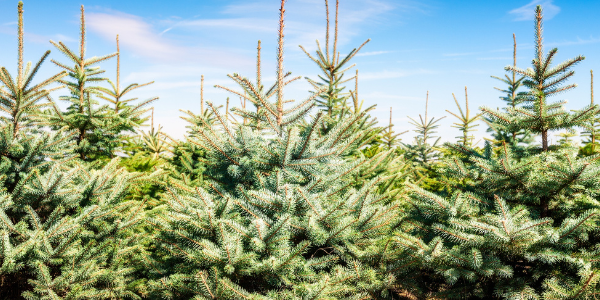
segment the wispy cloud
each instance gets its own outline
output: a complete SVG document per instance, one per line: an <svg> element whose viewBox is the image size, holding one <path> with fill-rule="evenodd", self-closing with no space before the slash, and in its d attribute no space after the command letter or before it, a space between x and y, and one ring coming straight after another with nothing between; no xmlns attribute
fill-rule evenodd
<svg viewBox="0 0 600 300"><path fill-rule="evenodd" d="M423 74L436 74L437 72L432 70L422 69L416 69L418 70L395 71L390 71L368 72L364 72L359 75L360 80L369 80L388 79L397 78L416 75Z"/></svg>
<svg viewBox="0 0 600 300"><path fill-rule="evenodd" d="M513 21L529 21L534 20L534 15L535 9L537 5L541 5L543 8L544 19L549 20L551 19L560 12L560 7L552 4L553 0L534 0L529 3L521 7L512 10L507 13L513 16Z"/></svg>
<svg viewBox="0 0 600 300"><path fill-rule="evenodd" d="M371 102L378 102L378 100L423 100L425 99L424 95L423 97L409 96L404 96L395 94L391 94L377 91L375 92L365 93L359 95L359 98L364 99L362 98L366 99ZM382 109L378 107L375 111L382 110ZM389 108L386 110L389 111Z"/></svg>
<svg viewBox="0 0 600 300"><path fill-rule="evenodd" d="M205 30L209 28L225 32L242 31L273 34L277 31L278 5L273 5L272 1L258 0L238 4L228 5L220 13L224 18L198 19L177 22L165 31L170 30L174 27L183 27L194 30ZM427 10L416 1L405 0L401 1L377 0L349 0L340 4L340 10L338 46L346 46L354 37L360 33L364 25L385 22L384 14L393 11L397 11L404 14L417 12L421 13ZM299 51L296 45L303 45L309 52L316 50L315 40L321 40L322 45L325 34L325 8L322 0L302 0L289 2L286 7L286 43L292 51ZM333 39L333 21L335 10L335 2L331 1L329 7L332 35ZM246 17L252 14L252 18ZM344 53L344 49L339 49Z"/></svg>
<svg viewBox="0 0 600 300"><path fill-rule="evenodd" d="M503 60L512 61L513 59L512 55L511 57L507 56L505 57L479 57L475 59L478 60ZM517 59L522 59L525 57L517 57Z"/></svg>
<svg viewBox="0 0 600 300"><path fill-rule="evenodd" d="M553 47L561 46L578 45L593 44L598 43L600 42L600 38L595 38L591 35L589 39L582 39L578 37L577 38L576 40L572 41L567 41L557 42L547 43L546 46Z"/></svg>
<svg viewBox="0 0 600 300"><path fill-rule="evenodd" d="M176 46L167 40L158 35L152 27L141 18L137 16L123 13L107 14L109 13L88 13L86 17L88 28L97 33L107 40L114 40L117 34L120 36L121 44L131 49L138 54L148 57L168 61L177 60L186 50Z"/></svg>
<svg viewBox="0 0 600 300"><path fill-rule="evenodd" d="M121 45L131 50L138 55L149 58L156 62L193 63L204 63L210 65L233 66L247 65L252 62L224 47L220 47L211 48L192 45L193 46L182 46L175 41L163 36L151 25L141 17L120 12L113 12L109 13L88 13L86 17L87 27L107 40L114 41L117 34L119 35Z"/></svg>
<svg viewBox="0 0 600 300"><path fill-rule="evenodd" d="M262 18L229 18L225 19L207 19L184 21L178 23L177 26L194 27L201 29L211 28L232 29L238 31L268 32L277 32L277 27L275 23L270 20Z"/></svg>
<svg viewBox="0 0 600 300"><path fill-rule="evenodd" d="M446 53L442 54L442 56L447 57L453 57L464 56L468 56L480 54L485 53L483 52L463 52L461 53Z"/></svg>
<svg viewBox="0 0 600 300"><path fill-rule="evenodd" d="M371 56L384 54L393 53L393 51L371 51L369 52L365 52L359 53L355 56Z"/></svg>

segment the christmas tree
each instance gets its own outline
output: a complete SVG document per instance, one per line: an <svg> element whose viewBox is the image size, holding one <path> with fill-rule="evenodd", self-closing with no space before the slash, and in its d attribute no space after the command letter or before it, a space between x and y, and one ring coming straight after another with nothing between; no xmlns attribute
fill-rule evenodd
<svg viewBox="0 0 600 300"><path fill-rule="evenodd" d="M134 133L136 127L142 124L145 120L141 115L149 110L144 107L159 98L148 99L135 106L130 106L130 102L138 99L121 99L126 93L150 83L140 85L132 84L121 90L120 85L120 61L117 62L117 81L116 85L106 78L98 77L103 72L96 64L119 55L119 52L99 57L86 58L86 34L84 8L82 4L81 9L81 19L79 50L78 54L67 47L63 42L49 41L70 60L73 66L52 60L54 64L68 71L71 81L63 80L59 81L69 89L70 95L60 97L60 100L68 102L67 112L62 112L55 104L53 110L47 110L42 118L44 124L56 129L65 127L70 130L77 130L78 134L76 138L77 152L81 159L90 161L101 158L113 158L116 150L120 145L125 132ZM96 84L107 80L111 84L113 91L101 87ZM104 105L100 105L100 101L96 98L108 100L115 108ZM118 36L117 38L117 52L118 50Z"/></svg>
<svg viewBox="0 0 600 300"><path fill-rule="evenodd" d="M495 88L506 95L499 98L507 105L504 109L506 111L509 109L514 109L524 104L526 99L527 93L523 91L518 91L522 86L526 76L521 76L517 79L516 62L517 45L515 33L513 36L513 66L511 70L511 77L507 73L503 78L495 76L491 77L501 81L506 84L507 88L499 88L495 87ZM484 120L489 127L487 131L492 133L494 139L493 142L496 145L501 145L503 141L507 142L515 147L519 146L520 147L519 151L526 151L529 146L533 143L533 136L528 129L512 129L504 126L504 123L494 121L485 117Z"/></svg>
<svg viewBox="0 0 600 300"><path fill-rule="evenodd" d="M49 91L41 88L65 74L62 73L39 83L33 93L18 93L23 98L11 99L11 94L2 93L5 105L13 104L13 113L0 120L0 233L0 299L114 299L137 298L135 279L132 275L136 258L141 249L142 234L138 228L143 216L140 211L144 204L137 201L123 201L129 187L149 180L147 176L127 173L115 159L101 169L82 162L76 156L75 137L78 131L56 130L49 133L27 116L40 118L39 109L44 106L39 95L47 96ZM18 5L19 23L19 54L18 79L15 85L6 84L12 92L25 90L40 66L40 62L31 73L23 69L22 57L23 43L23 5L20 1ZM9 100L16 100L28 105L15 105ZM8 78L8 72L2 67L3 79Z"/></svg>
<svg viewBox="0 0 600 300"><path fill-rule="evenodd" d="M542 146L530 152L516 154L517 147L512 143L503 142L499 152L494 151L489 142L482 153L458 144L452 147L468 158L464 160L447 158L445 176L465 179L460 182L452 181L455 193L445 198L412 185L410 200L411 207L395 242L403 250L398 257L407 267L397 273L406 292L414 297L504 299L592 299L597 293L599 274L600 236L597 229L600 204L596 199L600 189L596 179L600 172L595 156L581 158L577 157L577 149L570 147L551 148L548 144L548 133L552 130L582 126L597 114L599 107L594 104L572 113L564 111L565 102L547 103L546 98L576 85L561 86L574 72L568 69L584 58L580 56L553 67L550 62L558 49L552 49L544 59L542 39L542 8L538 5L535 12L535 57L532 69L522 70L510 66L505 69L524 75L523 85L529 88L524 100L530 105L510 107L505 112L483 108L486 117L494 124L498 123L511 132L528 130L541 136Z"/></svg>
<svg viewBox="0 0 600 300"><path fill-rule="evenodd" d="M189 140L206 151L206 189L171 186L166 194L168 206L148 222L161 233L155 238L159 250L149 259L148 267L153 269L157 279L151 282L156 297L170 299L236 299L359 298L379 295L391 297L394 278L386 269L387 246L390 240L389 232L397 221L398 212L392 196L385 189L375 192L385 178L377 177L364 184L360 189L352 188L354 174L364 165L370 164L374 167L387 152L366 160L348 160L344 159L358 146L365 133L351 126L365 116L358 113L346 121L337 124L320 136L318 132L324 123L322 112L310 117L307 113L325 89L318 90L294 107L285 107L284 88L283 51L284 0L280 10L277 78L274 90L275 102L268 101L269 93L237 74L231 76L247 93L225 88L244 97L259 108L255 110L234 109L236 113L255 121L249 124L227 122L226 115L209 102L219 126L198 126ZM303 126L302 118L309 118L308 127Z"/></svg>

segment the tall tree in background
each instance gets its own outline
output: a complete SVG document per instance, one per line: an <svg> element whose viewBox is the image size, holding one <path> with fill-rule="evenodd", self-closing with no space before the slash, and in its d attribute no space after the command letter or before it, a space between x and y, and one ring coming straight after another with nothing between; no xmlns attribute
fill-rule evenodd
<svg viewBox="0 0 600 300"><path fill-rule="evenodd" d="M81 10L81 19L79 53L74 52L61 42L49 41L75 65L71 66L51 60L58 66L68 71L70 81L60 80L70 90L70 95L58 98L70 104L64 113L55 105L53 111L47 111L43 118L44 124L56 128L66 127L70 130L77 130L78 134L76 138L77 152L82 160L91 160L102 157L112 158L122 138L122 133L127 131L134 132L134 128L144 121L140 116L148 110L143 108L156 99L155 98L144 101L136 106L127 106L128 102L136 99L124 100L120 99L124 94L140 86L133 84L121 91L119 86L113 84L114 91L101 88L96 84L108 80L98 76L104 72L94 65L118 55L115 53L99 57L86 58L85 20L83 4ZM98 98L108 99L117 106L111 108L107 105L100 105ZM105 97L102 92L106 93Z"/></svg>
<svg viewBox="0 0 600 300"><path fill-rule="evenodd" d="M319 77L320 81L316 81L309 78L306 78L315 90L310 93L314 92L325 91L318 96L316 103L318 107L325 112L323 125L321 131L326 132L336 125L364 112L368 112L374 109L375 105L369 107L363 110L358 95L358 70L356 70L356 76L344 79L345 72L353 68L356 64L348 65L350 61L370 40L367 40L357 48L352 49L348 54L341 58L337 47L338 41L338 30L339 0L336 0L334 33L333 44L330 53L330 31L329 4L327 0L325 1L326 21L326 30L325 45L324 52L318 40L316 41L317 45L317 50L314 56L307 52L303 46L299 46L310 59L316 63L322 73ZM370 114L364 114L364 118L352 126L357 126L361 129L371 131L362 142L366 144L375 139L381 128L375 128L376 122ZM345 88L343 84L352 80L355 80L355 91L343 92ZM353 106L348 103L351 98Z"/></svg>
<svg viewBox="0 0 600 300"><path fill-rule="evenodd" d="M526 106L508 108L506 113L484 107L482 109L488 116L492 123L503 125L512 132L524 129L541 135L542 145L542 151L548 151L548 133L554 130L578 126L582 126L596 114L595 106L591 105L584 108L580 111L570 113L564 110L565 100L549 103L546 98L574 88L577 84L563 85L575 72L569 69L583 60L584 56L578 56L551 68L552 61L558 50L554 48L544 57L542 37L542 22L541 7L536 12L535 57L532 63L534 67L523 70L513 66L508 66L504 69L524 76L523 85L529 89L528 94L523 96Z"/></svg>
<svg viewBox="0 0 600 300"><path fill-rule="evenodd" d="M401 145L401 139L397 138L401 135L407 132L408 132L408 130L403 132L396 133L393 128L394 124L392 122L392 109L390 106L390 112L389 123L388 127L385 128L381 135L381 140L387 149L391 149Z"/></svg>
<svg viewBox="0 0 600 300"><path fill-rule="evenodd" d="M408 160L413 162L416 166L427 169L432 165L430 164L440 158L440 153L436 148L441 137L434 136L435 130L440 126L437 123L446 117L437 118L433 117L429 120L428 113L428 93L427 91L425 112L424 117L419 114L419 121L414 120L413 118L409 117L411 124L417 128L412 131L417 133L414 144L403 144L406 150L405 156ZM429 142L430 139L436 139L431 145Z"/></svg>
<svg viewBox="0 0 600 300"><path fill-rule="evenodd" d="M511 76L505 74L504 78L493 76L491 77L499 80L506 84L506 88L495 88L506 95L499 98L504 101L506 105L504 109L506 111L509 109L514 109L525 103L527 92L522 91L518 91L523 85L524 76L517 77L516 67L516 60L517 46L515 33L513 36L513 63L511 71ZM496 145L500 145L504 141L514 146L518 146L525 147L521 150L525 150L533 143L534 139L531 133L525 129L512 129L508 128L502 123L495 122L486 118L483 119L489 127L487 131L492 132L492 136Z"/></svg>
<svg viewBox="0 0 600 300"><path fill-rule="evenodd" d="M600 117L596 115L586 124L584 124L585 131L582 132L582 136L586 136L588 140L584 140L583 142L585 146L581 149L580 153L587 155L591 155L596 153L598 148L598 143L597 141L600 137ZM590 70L591 83L590 84L590 104L592 105L594 104L593 75L593 70Z"/></svg>
<svg viewBox="0 0 600 300"><path fill-rule="evenodd" d="M462 145L467 147L471 147L474 137L473 135L469 136L469 133L476 130L473 128L480 125L478 124L472 124L480 119L482 113L477 114L471 117L468 102L467 87L465 87L465 111L463 111L454 94L452 94L455 102L459 111L460 116L447 110L446 111L456 117L459 121L459 123L454 123L453 127L458 128L463 134L457 137Z"/></svg>
<svg viewBox="0 0 600 300"><path fill-rule="evenodd" d="M43 108L52 104L50 103L40 103L40 100L48 97L50 92L63 87L59 87L52 89L44 89L49 85L58 81L62 78L67 75L65 70L35 85L31 86L33 80L39 69L50 53L50 50L46 51L41 58L32 69L32 65L29 61L24 71L23 66L23 2L19 1L18 6L18 63L17 76L16 80L13 78L5 67L0 68L0 81L8 90L6 91L0 86L0 110L7 115L1 117L4 122L12 124L13 132L13 136L16 136L21 128L29 125L32 120L39 112Z"/></svg>
<svg viewBox="0 0 600 300"><path fill-rule="evenodd" d="M102 87L95 87L96 90L101 92L98 97L105 100L114 105L114 117L118 117L121 122L119 126L121 131L127 130L132 132L134 128L138 127L144 123L147 119L142 116L150 110L150 108L145 108L151 103L159 99L155 97L143 101L132 107L131 103L139 99L137 98L124 99L125 95L138 88L152 84L154 81L142 84L133 83L122 89L120 85L120 58L119 37L117 34L116 41L117 54L116 83L115 83L109 79L105 80L110 84L112 90Z"/></svg>

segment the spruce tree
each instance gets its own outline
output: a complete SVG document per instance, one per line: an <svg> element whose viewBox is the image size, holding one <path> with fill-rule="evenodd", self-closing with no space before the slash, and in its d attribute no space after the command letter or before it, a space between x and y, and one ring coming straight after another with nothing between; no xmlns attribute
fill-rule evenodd
<svg viewBox="0 0 600 300"><path fill-rule="evenodd" d="M42 64L50 54L50 50L46 51L42 57L33 68L31 62L28 62L24 71L23 66L23 4L20 0L18 4L18 72L16 80L13 78L5 67L0 68L0 80L4 86L0 87L0 110L7 115L1 117L4 122L12 124L13 132L13 136L16 136L21 128L29 125L42 108L51 105L50 103L40 103L40 100L47 98L51 92L62 87L51 89L44 89L49 85L56 82L68 74L65 70L31 87L34 78ZM8 90L3 90L5 86Z"/></svg>
<svg viewBox="0 0 600 300"><path fill-rule="evenodd" d="M323 111L309 117L308 110L317 104L315 100L325 89L318 90L305 100L292 107L283 104L292 102L284 99L283 42L285 1L281 1L280 11L275 102L267 101L269 94L242 76L230 75L247 94L226 88L237 95L242 95L258 107L258 111L236 108L235 112L250 119L255 118L254 124L227 122L226 115L209 102L219 126L197 126L189 141L206 150L206 189L171 185L165 195L168 206L148 222L161 233L156 237L157 251L148 263L158 278L151 282L156 297L170 299L289 299L390 298L394 280L386 265L390 230L397 222L398 210L393 198L380 183L385 183L385 178L374 178L358 189L352 188L353 176L363 165L375 166L387 152L367 160L345 160L346 156L356 148L365 133L352 126L364 117L362 113L338 124L319 137L318 132L323 124ZM309 127L303 126L302 118L309 118ZM378 185L382 192L374 192Z"/></svg>
<svg viewBox="0 0 600 300"><path fill-rule="evenodd" d="M405 157L415 165L420 168L429 169L432 163L441 157L441 153L436 148L441 137L433 136L439 126L437 123L445 117L428 119L428 91L427 93L425 111L425 116L419 115L419 121L414 120L413 118L409 117L411 124L417 128L412 130L418 134L415 137L414 144L403 144L406 150ZM428 141L431 139L438 137L431 145Z"/></svg>
<svg viewBox="0 0 600 300"><path fill-rule="evenodd" d="M135 128L145 120L141 115L148 110L143 108L158 98L146 100L135 106L130 106L129 102L137 99L120 99L127 93L143 85L132 84L121 91L119 84L119 71L117 71L117 85L109 81L114 91L99 87L98 83L109 80L98 76L105 71L94 65L118 55L119 52L99 57L86 58L86 34L84 8L82 4L81 9L81 25L80 30L79 53L71 50L63 42L49 41L70 60L73 66L52 60L54 64L68 71L70 81L64 80L59 81L69 89L70 95L66 96L60 96L60 100L65 101L70 104L64 113L55 104L52 110L48 110L42 118L44 124L56 129L64 127L79 132L76 138L77 152L81 159L89 161L100 158L113 158L116 150L120 145L124 132L135 132ZM99 99L107 100L116 106L114 108L104 105L100 105ZM116 68L119 70L119 61Z"/></svg>
<svg viewBox="0 0 600 300"><path fill-rule="evenodd" d="M587 155L591 155L596 153L598 148L597 141L600 136L600 130L599 117L595 116L593 119L592 117L589 123L583 125L586 131L582 132L582 136L586 136L588 138L582 142L586 145L581 149L580 153ZM590 102L593 106L594 102L593 79L593 70L590 70L591 83L590 84Z"/></svg>
<svg viewBox="0 0 600 300"><path fill-rule="evenodd" d="M477 114L471 118L470 114L470 110L468 104L467 86L465 88L465 110L464 113L454 95L452 94L460 114L460 116L454 113L447 110L446 111L454 116L458 119L460 123L454 123L452 127L458 128L462 132L462 136L458 136L459 141L463 146L471 147L474 137L473 135L469 136L469 132L475 131L474 127L480 126L477 124L472 124L479 120L482 114L482 113Z"/></svg>
<svg viewBox="0 0 600 300"><path fill-rule="evenodd" d="M356 76L344 79L345 72L353 68L356 64L348 65L350 62L371 39L367 40L357 48L352 49L347 55L341 57L337 47L338 39L339 0L336 1L333 44L330 54L330 35L329 4L327 0L325 1L326 21L326 28L325 47L323 51L318 40L316 41L317 45L317 50L314 56L307 52L303 46L299 46L303 51L319 68L322 74L318 76L321 81L316 81L306 77L307 81L311 84L316 91L323 91L318 97L316 101L316 106L325 112L323 117L325 121L321 127L320 132L325 133L339 123L347 121L356 115L363 114L363 118L353 126L357 126L361 130L369 131L362 142L365 146L377 138L382 129L376 127L376 120L370 114L364 114L374 109L376 105L371 106L363 110L362 106L364 102L359 100L358 91L358 70L356 70ZM355 79L355 87L354 91L344 92L345 87L343 84L352 80ZM348 102L352 99L352 107Z"/></svg>
<svg viewBox="0 0 600 300"><path fill-rule="evenodd" d="M599 106L592 105L573 113L565 112L562 102L547 104L546 97L575 86L559 86L574 73L567 69L583 58L579 57L552 68L549 63L557 50L553 49L544 60L542 52L542 7L537 5L535 17L536 34L534 68L523 71L509 66L505 69L523 73L527 79L522 82L529 89L526 99L531 105L507 109L507 113L484 108L485 117L511 130L530 130L542 135L542 144L537 151L518 153L519 147L504 141L497 153L489 142L482 153L459 144L451 146L467 158L463 160L448 158L445 162L444 174L448 177L465 179L459 182L449 180L456 192L449 197L442 197L411 184L410 207L395 241L402 250L397 258L408 267L396 273L406 292L414 297L504 299L593 299L597 294L597 284L600 277L600 235L598 231L600 204L597 199L600 192L600 165L596 162L597 156L578 158L576 149L569 147L559 148L549 147L547 133L558 128L570 128L588 121L598 112Z"/></svg>
<svg viewBox="0 0 600 300"><path fill-rule="evenodd" d="M516 56L517 46L515 33L513 34L513 68L511 71L511 77L507 73L504 78L493 76L491 77L499 80L506 84L507 88L499 88L495 87L495 88L506 95L499 98L506 103L505 111L510 108L514 109L525 103L526 92L522 91L518 91L523 85L524 75L517 78L516 65ZM504 141L515 146L520 146L524 152L533 142L534 139L531 133L526 129L512 129L508 128L502 123L495 122L487 118L483 118L489 127L487 131L492 133L494 140L494 144L499 145Z"/></svg>
<svg viewBox="0 0 600 300"><path fill-rule="evenodd" d="M124 200L128 187L146 181L149 177L129 173L119 167L116 160L99 169L84 164L76 158L74 137L78 133L62 129L54 131L40 130L39 126L25 118L42 105L41 99L30 95L23 106L13 105L15 113L0 120L0 299L112 299L139 298L135 293L136 285L132 276L133 264L141 248L140 240L144 237L139 232L141 202ZM23 4L19 2L19 77L28 79L18 80L19 90L27 86L34 72L22 77ZM45 84L39 84L36 93L47 96L48 90L40 90ZM43 83L51 82L63 74L46 79ZM6 69L2 68L3 74L7 74Z"/></svg>
<svg viewBox="0 0 600 300"><path fill-rule="evenodd" d="M597 110L594 105L587 106L580 111L570 113L564 110L565 100L549 103L547 98L576 87L577 84L563 85L575 72L569 69L586 58L578 56L551 68L552 61L558 50L554 47L544 57L542 37L542 23L541 6L536 10L535 57L532 63L534 67L523 70L513 66L508 66L504 69L523 75L525 78L522 82L525 87L529 88L529 92L524 97L524 101L529 105L510 108L505 113L485 107L481 109L487 113L492 123L504 125L512 131L527 129L534 133L540 134L542 142L542 151L548 151L548 133L553 130L581 126L593 116Z"/></svg>
<svg viewBox="0 0 600 300"><path fill-rule="evenodd" d="M403 132L397 133L393 130L392 117L392 109L390 106L390 112L389 123L388 127L385 128L381 135L381 141L387 149L391 149L396 147L400 145L401 143L401 139L397 137L403 134L407 132L408 132L408 130Z"/></svg>

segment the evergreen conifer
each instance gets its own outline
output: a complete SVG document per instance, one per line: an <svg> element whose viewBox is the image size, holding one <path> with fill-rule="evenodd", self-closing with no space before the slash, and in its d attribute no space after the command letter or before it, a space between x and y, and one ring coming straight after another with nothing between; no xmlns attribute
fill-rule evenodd
<svg viewBox="0 0 600 300"><path fill-rule="evenodd" d="M593 157L577 158L577 148L549 148L547 133L551 130L580 126L591 119L599 110L595 104L573 113L564 111L564 102L549 104L545 98L575 86L560 87L574 72L567 69L582 60L581 56L551 68L550 63L557 50L553 48L544 60L542 50L542 11L540 5L535 10L536 40L534 68L525 71L507 66L507 71L515 71L526 76L523 83L529 90L525 99L531 105L520 107L510 107L504 112L484 108L485 117L511 131L529 130L542 136L542 145L536 152L516 154L514 144L503 142L499 152L494 152L489 142L482 153L458 144L452 147L468 158L461 160L449 158L445 162L445 174L449 177L465 179L454 183L455 194L445 198L411 184L410 209L395 242L403 249L398 257L407 267L397 274L407 292L416 297L504 299L591 299L596 295L599 276L600 235L598 230L600 206L597 198L600 188L597 178L600 174L600 167Z"/></svg>
<svg viewBox="0 0 600 300"><path fill-rule="evenodd" d="M42 123L56 129L64 127L79 132L76 138L77 152L81 159L89 161L100 158L113 158L115 150L119 147L125 131L135 132L134 128L140 125L145 119L140 116L148 110L143 108L158 98L148 99L135 106L130 106L129 102L137 99L121 99L125 94L137 88L145 85L132 84L120 91L119 72L120 62L117 63L117 84L107 81L113 86L113 91L98 86L97 83L109 80L98 76L105 72L98 67L93 65L119 55L119 52L99 57L86 58L85 19L83 4L81 10L81 18L79 54L71 50L61 42L49 41L75 65L71 66L52 60L56 65L66 70L71 81L60 80L69 89L70 95L59 97L70 104L64 113L55 104L53 110L46 111L45 115L41 117ZM107 105L100 105L99 101L93 98L105 99L116 106L112 109Z"/></svg>
<svg viewBox="0 0 600 300"><path fill-rule="evenodd" d="M14 105L14 114L0 119L0 299L140 299L136 294L137 285L132 275L136 258L141 250L143 236L139 231L143 202L133 201L124 201L129 186L142 183L149 178L140 174L128 174L115 159L102 168L82 163L76 156L75 137L78 132L62 129L48 132L26 118L43 105L40 95L47 96L49 91L41 88L64 74L62 73L39 83L33 94L17 100L26 105ZM22 90L29 84L40 64L31 73L22 71L23 5L20 1L18 5L19 21L19 79L16 85L7 85L11 91ZM6 69L2 67L3 79L9 78Z"/></svg>
<svg viewBox="0 0 600 300"><path fill-rule="evenodd" d="M229 123L221 112L211 103L207 103L220 126L196 126L194 135L188 140L206 151L206 189L171 185L166 194L168 206L163 214L149 220L153 227L161 229L156 241L160 247L148 264L159 278L151 283L157 297L172 299L294 299L386 297L390 297L395 278L386 270L388 234L397 221L398 212L392 196L382 184L387 181L380 177L371 180L358 189L352 188L354 173L367 164L376 167L389 152L383 153L368 160L349 161L344 158L357 147L365 133L352 125L365 117L363 112L335 125L322 135L318 133L324 122L322 113L310 117L308 128L301 121L325 89L320 88L304 101L290 108L283 105L292 102L284 99L285 74L283 70L283 31L285 7L282 0L280 11L277 79L273 92L264 92L261 84L255 84L236 74L231 76L248 94L225 88L257 106L257 110L234 109L236 113L254 120L253 124ZM270 93L276 95L275 102L267 101ZM382 192L374 192L378 185Z"/></svg>

